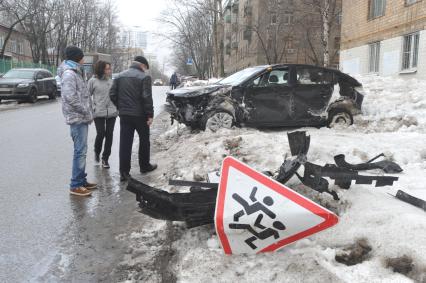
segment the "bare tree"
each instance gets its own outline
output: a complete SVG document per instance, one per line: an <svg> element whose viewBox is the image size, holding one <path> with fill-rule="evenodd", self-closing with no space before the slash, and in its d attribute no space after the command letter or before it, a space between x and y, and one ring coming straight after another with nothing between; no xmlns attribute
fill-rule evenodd
<svg viewBox="0 0 426 283"><path fill-rule="evenodd" d="M28 1L18 1L2 0L0 3L0 10L10 18L11 23L8 27L8 31L5 38L4 37L3 45L0 51L0 59L4 58L5 53L7 44L14 30L17 25L22 23L28 16L32 15L31 9L28 9Z"/></svg>
<svg viewBox="0 0 426 283"><path fill-rule="evenodd" d="M305 15L306 25L310 27L317 27L317 29L308 28L306 34L306 39L311 47L310 50L311 56L320 62L320 57L323 65L328 67L337 55L336 49L331 55L332 48L330 43L332 34L332 29L338 25L339 17L341 13L341 7L342 3L341 0L303 0ZM319 56L315 50L315 41L318 40L318 29L319 31L319 39L322 49L322 56Z"/></svg>
<svg viewBox="0 0 426 283"><path fill-rule="evenodd" d="M273 64L280 63L287 60L287 51L292 48L293 38L296 29L295 14L294 16L295 9L285 1L273 0L263 1L260 10L262 11L256 24L251 27L252 30L255 33L263 51L268 64ZM242 27L246 29L250 27Z"/></svg>
<svg viewBox="0 0 426 283"><path fill-rule="evenodd" d="M171 1L170 4L173 8L163 12L159 22L163 24L170 31L160 35L171 41L176 50L181 50L180 54L184 54L193 59L193 63L197 74L200 78L206 78L212 76L213 72L213 61L214 45L212 37L212 29L214 18L208 9L201 9L198 7L183 4L178 1Z"/></svg>

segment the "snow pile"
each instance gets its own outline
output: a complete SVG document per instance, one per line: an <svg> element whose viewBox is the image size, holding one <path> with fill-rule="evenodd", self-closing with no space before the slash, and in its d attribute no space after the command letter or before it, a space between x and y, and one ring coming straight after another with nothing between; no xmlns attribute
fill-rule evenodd
<svg viewBox="0 0 426 283"><path fill-rule="evenodd" d="M185 82L183 86L185 87L198 86L204 86L216 83L217 82L222 79L218 78L211 78L208 80L201 80L189 81Z"/></svg>
<svg viewBox="0 0 426 283"><path fill-rule="evenodd" d="M392 174L400 178L393 186L381 187L353 184L349 190L344 190L331 183L330 188L338 193L341 201L335 201L327 194L320 194L304 186L294 177L287 183L289 187L333 211L339 216L339 224L330 229L288 246L275 253L250 256L225 256L212 225L187 230L179 223L175 223L165 230L163 225L158 225L158 234L147 228L147 235L133 235L133 244L138 253L132 255L128 270L135 265L128 282L137 281L138 267L135 262L146 262L146 253L152 253L152 248L143 245L141 239L168 234L173 235L168 249L171 256L167 258L167 272L172 273L178 282L417 282L426 282L426 216L424 211L389 196L400 189L426 200L426 156L425 97L420 90L426 86L426 82L373 77L360 78L368 94L364 102L365 116L356 122L361 122L347 129L304 128L311 137L311 146L308 155L308 161L321 165L333 162L334 155L345 154L349 163L365 162L378 154L383 152L405 170L401 174ZM211 171L219 170L224 157L231 155L260 171L267 170L276 171L283 161L285 155L290 153L286 130L263 131L254 129L240 128L229 130L223 129L216 132L192 132L186 127L174 125L154 140L154 147L159 149L152 159L159 163L159 169L150 175L151 185L171 191L182 192L186 189L167 186L169 179L203 179ZM350 266L337 262L335 256L346 247L354 244L364 238L372 250L357 264ZM396 258L405 258L412 263L412 270L405 275L393 271L388 264ZM383 174L376 170L369 174ZM168 123L166 117L160 123ZM140 270L139 275L146 271ZM151 220L160 223L164 221Z"/></svg>
<svg viewBox="0 0 426 283"><path fill-rule="evenodd" d="M390 77L366 76L357 77L363 85L366 93L363 105L363 115L356 118L355 123L355 127L364 132L392 132L396 131L407 132L414 132L426 129L426 97L425 93L426 87L426 80L412 79L405 79Z"/></svg>

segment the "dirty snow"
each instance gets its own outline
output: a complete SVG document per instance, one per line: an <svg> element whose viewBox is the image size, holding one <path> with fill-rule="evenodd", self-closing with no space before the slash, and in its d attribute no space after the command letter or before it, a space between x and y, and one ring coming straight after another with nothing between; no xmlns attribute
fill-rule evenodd
<svg viewBox="0 0 426 283"><path fill-rule="evenodd" d="M344 153L350 163L364 162L382 152L403 167L404 172L393 175L401 177L392 187L375 187L371 185L352 185L348 191L331 184L331 189L336 190L342 200L336 202L329 195L320 194L304 186L294 177L286 185L339 215L339 223L330 229L297 242L274 253L251 256L225 256L221 248L213 226L204 226L188 230L180 223L169 224L167 229L164 221L152 220L156 225L141 228L140 233L124 236L138 253L129 255L130 259L126 263L130 270L135 267L129 274L127 282L134 282L143 278L148 282L155 279L141 276L145 271L137 262L146 262L146 256L153 248L143 243L154 241L152 235L161 239L170 234L168 246L170 254L164 267L174 280L181 282L426 282L426 212L389 196L400 189L426 199L426 96L426 81L364 76L359 78L367 93L363 107L364 115L356 118L354 126L346 129L304 128L312 138L307 160L318 164L333 163L333 155ZM166 131L153 141L153 146L161 149L151 158L159 163L159 169L152 174L150 185L172 191L179 190L166 185L169 178L190 180L219 169L224 156L231 155L259 170L277 170L289 150L287 135L288 130L225 129L217 132L192 132L186 127L173 125L168 127ZM335 255L346 246L354 244L358 239L366 239L372 248L366 260L350 267L335 261ZM405 255L413 260L413 270L406 276L392 271L386 264L390 258L401 257ZM163 116L159 122L168 123L168 118Z"/></svg>

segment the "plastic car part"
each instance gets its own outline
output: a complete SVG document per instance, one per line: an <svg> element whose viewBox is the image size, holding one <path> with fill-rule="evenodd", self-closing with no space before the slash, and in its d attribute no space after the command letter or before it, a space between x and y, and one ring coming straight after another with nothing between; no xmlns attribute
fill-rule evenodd
<svg viewBox="0 0 426 283"><path fill-rule="evenodd" d="M305 131L298 131L287 134L289 142L290 150L292 156L296 156L296 158L290 159L285 159L283 163L280 167L278 175L275 179L280 183L284 184L289 181L293 175L297 172L301 165L308 161L306 156L309 149L310 143L310 136L307 136Z"/></svg>
<svg viewBox="0 0 426 283"><path fill-rule="evenodd" d="M345 159L345 155L341 154L334 157L335 162L338 167L359 171L364 170L380 169L384 171L386 173L399 173L403 171L403 170L399 165L394 162L387 160L385 160L373 163L372 161L373 161L380 157L384 156L384 154L382 153L371 160L365 163L357 164L351 164L347 163Z"/></svg>
<svg viewBox="0 0 426 283"><path fill-rule="evenodd" d="M327 164L323 166L316 165L312 163L307 162L304 164L305 168L305 172L304 174L308 176L325 177L335 180L335 184L344 189L349 189L353 180L357 184L371 184L375 181L375 186L378 187L390 185L393 185L393 182L398 180L398 177L388 176L369 176L359 175L358 172L350 169L342 168L335 166L337 165Z"/></svg>
<svg viewBox="0 0 426 283"><path fill-rule="evenodd" d="M426 201L415 197L399 189L395 197L400 200L410 204L419 208L425 211L426 211Z"/></svg>
<svg viewBox="0 0 426 283"><path fill-rule="evenodd" d="M296 174L299 179L303 184L320 193L326 193L330 194L333 198L335 200L339 200L339 198L336 192L334 191L329 190L329 182L324 178L317 176L313 176L305 173L303 177L301 176L296 172Z"/></svg>
<svg viewBox="0 0 426 283"><path fill-rule="evenodd" d="M169 193L163 190L157 189L131 178L128 183L127 190L136 194L136 199L139 203L141 209L141 213L145 214L153 218L172 221L185 221L189 229L190 228L195 227L211 223L213 223L216 201L217 189L203 190L198 192L184 193Z"/></svg>

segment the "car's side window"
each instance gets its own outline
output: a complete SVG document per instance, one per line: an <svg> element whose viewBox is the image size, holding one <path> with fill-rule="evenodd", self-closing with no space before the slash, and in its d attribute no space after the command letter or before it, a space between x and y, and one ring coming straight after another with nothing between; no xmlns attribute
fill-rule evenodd
<svg viewBox="0 0 426 283"><path fill-rule="evenodd" d="M298 68L297 71L297 83L300 85L324 85L333 84L333 76L332 72L318 68Z"/></svg>
<svg viewBox="0 0 426 283"><path fill-rule="evenodd" d="M36 78L40 80L40 79L44 79L44 77L42 73L43 72L39 72L37 73L36 74Z"/></svg>
<svg viewBox="0 0 426 283"><path fill-rule="evenodd" d="M256 87L260 87L279 86L288 85L289 77L289 70L287 69L276 69L262 75L253 80L252 85L252 86Z"/></svg>
<svg viewBox="0 0 426 283"><path fill-rule="evenodd" d="M289 72L288 69L278 69L270 72L268 79L268 85L288 85L289 76Z"/></svg>

